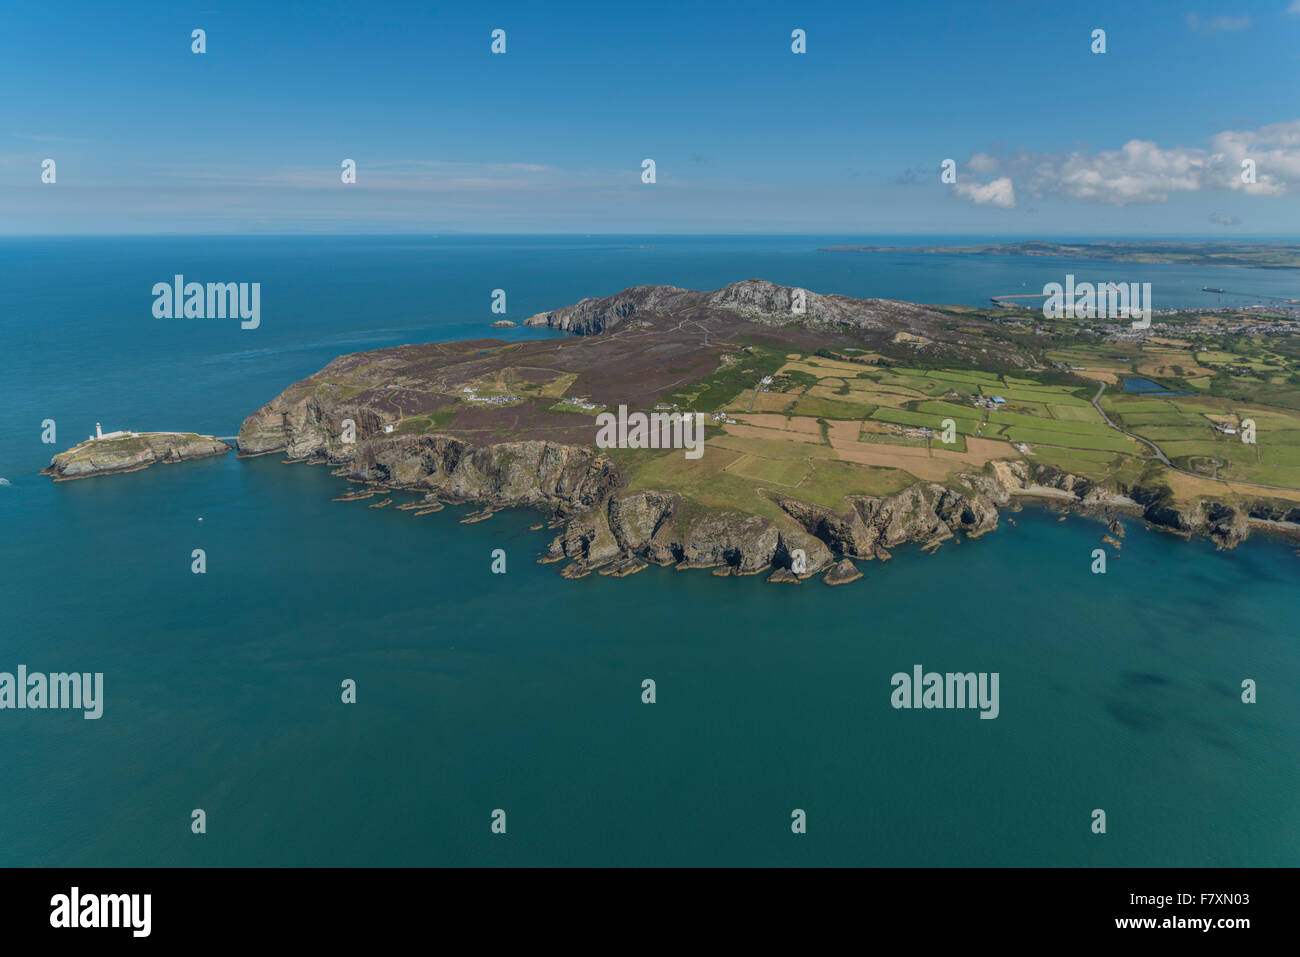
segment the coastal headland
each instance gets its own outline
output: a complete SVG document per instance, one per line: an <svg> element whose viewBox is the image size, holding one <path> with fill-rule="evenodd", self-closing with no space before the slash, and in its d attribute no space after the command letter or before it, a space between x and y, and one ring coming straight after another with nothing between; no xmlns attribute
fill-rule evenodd
<svg viewBox="0 0 1300 957"><path fill-rule="evenodd" d="M998 527L999 510L1025 500L1140 520L1182 535L1206 535L1230 549L1256 529L1300 533L1300 389L1290 384L1288 333L1251 340L1249 354L1222 332L1223 317L1164 316L1144 338L1117 340L1102 324L1050 321L1028 310L995 311L830 295L748 279L712 292L643 285L534 316L524 322L567 335L516 343L493 339L403 346L342 356L247 417L237 435L240 457L278 452L288 461L327 464L354 483L424 495L422 504L477 503L487 507L526 506L550 511L557 533L540 560L564 563L564 576L633 574L650 563L795 582L829 570L828 582L852 581L860 560L887 559L892 547L915 541L932 550L957 537L975 538ZM625 406L649 416L705 416L703 454L692 459L668 447L601 447L595 422L601 413ZM1161 393L1129 394L1120 383L1139 374ZM1261 427L1255 444L1238 440L1247 423Z"/></svg>

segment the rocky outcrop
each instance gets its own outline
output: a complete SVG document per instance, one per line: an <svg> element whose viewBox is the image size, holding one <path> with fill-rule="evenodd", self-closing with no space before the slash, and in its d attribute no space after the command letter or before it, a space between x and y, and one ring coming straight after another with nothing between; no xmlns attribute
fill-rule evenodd
<svg viewBox="0 0 1300 957"><path fill-rule="evenodd" d="M823 578L823 582L828 585L835 586L847 584L862 578L862 574L850 560L846 558L838 562L827 571Z"/></svg>
<svg viewBox="0 0 1300 957"><path fill-rule="evenodd" d="M226 454L233 447L215 437L192 433L150 432L146 433L129 433L122 437L90 439L65 452L57 454L40 474L50 475L57 481L142 470L156 464L170 464Z"/></svg>
<svg viewBox="0 0 1300 957"><path fill-rule="evenodd" d="M1289 503L1263 502L1251 502L1248 509L1249 518L1261 521L1294 524L1300 524L1300 507Z"/></svg>

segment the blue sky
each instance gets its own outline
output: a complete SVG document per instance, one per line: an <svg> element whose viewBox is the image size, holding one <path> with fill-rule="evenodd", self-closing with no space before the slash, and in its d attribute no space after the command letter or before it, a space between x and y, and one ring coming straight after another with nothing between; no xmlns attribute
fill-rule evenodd
<svg viewBox="0 0 1300 957"><path fill-rule="evenodd" d="M1244 236L1300 235L1300 0L1200 4L1164 2L810 3L540 3L496 4L223 2L10 3L0 13L0 233L562 232L595 233L942 233ZM1240 159L1256 159L1257 183L1240 183ZM342 159L357 161L358 183L340 183ZM493 28L506 29L506 54L489 52ZM807 31L807 54L790 52L794 28ZM39 181L44 158L57 161L57 183ZM644 158L656 160L657 183L640 183ZM940 163L957 163L957 184L940 183ZM190 52L194 28L206 30L207 53ZM1106 53L1091 53L1093 29L1106 30Z"/></svg>

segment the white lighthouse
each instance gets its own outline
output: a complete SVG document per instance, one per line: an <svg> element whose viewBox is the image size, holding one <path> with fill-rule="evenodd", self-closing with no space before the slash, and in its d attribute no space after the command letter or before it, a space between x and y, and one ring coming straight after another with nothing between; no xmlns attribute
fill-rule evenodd
<svg viewBox="0 0 1300 957"><path fill-rule="evenodd" d="M105 440L126 437L130 437L135 434L129 430L120 430L108 433L103 433L101 423L95 422L95 434L87 438L91 441L98 440Z"/></svg>

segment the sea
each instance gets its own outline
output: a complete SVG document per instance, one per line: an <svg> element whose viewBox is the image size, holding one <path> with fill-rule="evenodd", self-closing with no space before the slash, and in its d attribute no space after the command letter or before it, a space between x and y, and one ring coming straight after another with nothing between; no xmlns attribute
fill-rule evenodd
<svg viewBox="0 0 1300 957"><path fill-rule="evenodd" d="M1220 304L1204 285L1252 296L1296 296L1296 279L1285 271L819 250L823 245L962 243L967 237L446 236L432 237L108 237L0 238L0 673L102 672L103 716L87 721L78 710L0 710L0 866L862 866L1294 866L1300 863L1300 560L1293 545L1257 536L1230 553L1128 524L1122 550L1094 574L1098 520L1028 507L983 538L860 564L866 578L847 587L789 586L653 567L633 578L568 581L535 560L549 539L538 512L502 511L482 524L460 525L467 507L424 516L332 500L345 486L324 467L231 456L58 485L37 471L95 429L178 430L233 436L245 416L340 354L432 340L548 337L550 331L490 328L494 290L504 290L509 320L645 282L709 289L756 276L825 293L976 305L1053 281L1151 281L1155 307ZM153 317L151 287L179 273L194 282L261 282L261 323ZM893 675L923 671L998 674L998 717L972 709L894 709Z"/></svg>

